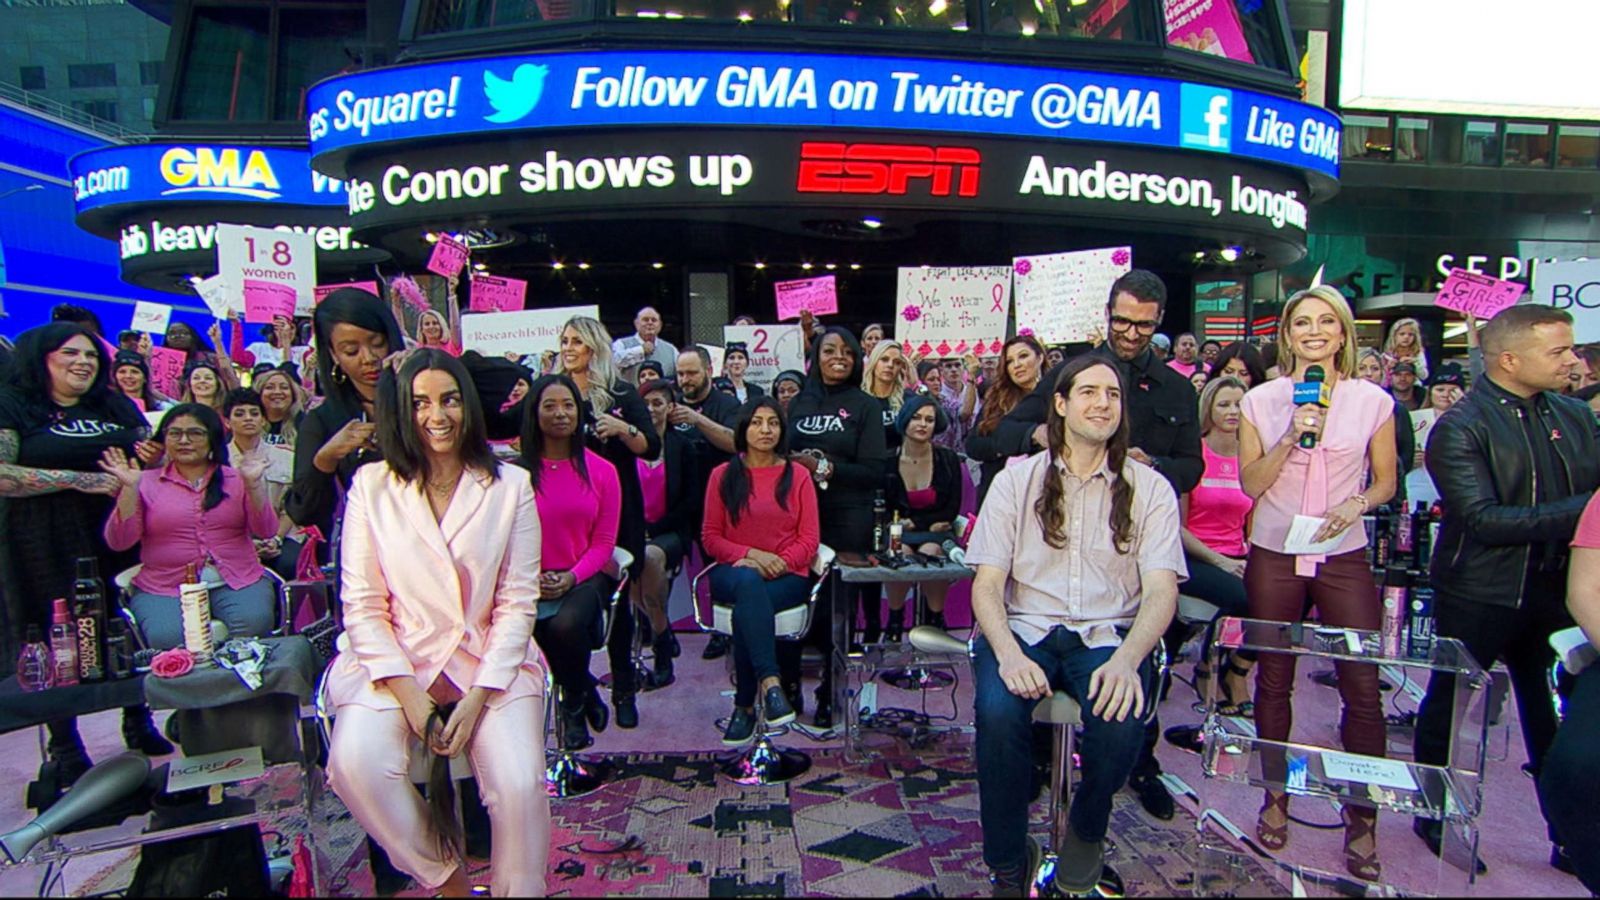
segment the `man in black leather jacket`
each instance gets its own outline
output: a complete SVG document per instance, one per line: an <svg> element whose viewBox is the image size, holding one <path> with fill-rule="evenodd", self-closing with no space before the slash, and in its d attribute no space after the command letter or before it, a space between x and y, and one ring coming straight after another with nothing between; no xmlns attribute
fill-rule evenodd
<svg viewBox="0 0 1600 900"><path fill-rule="evenodd" d="M1600 457L1594 415L1584 404L1559 394L1576 360L1570 315L1544 305L1510 307L1490 322L1481 336L1487 369L1468 394L1434 424L1426 451L1426 466L1440 492L1443 514L1431 564L1437 634L1459 639L1486 670L1504 658L1515 690L1525 745L1535 777L1558 727L1547 688L1547 673L1554 660L1548 635L1573 623L1565 602L1567 550L1582 512L1600 482ZM1419 711L1415 759L1436 765L1448 762L1453 738L1451 718L1454 678L1435 675ZM1416 820L1417 833L1438 853L1437 823Z"/></svg>

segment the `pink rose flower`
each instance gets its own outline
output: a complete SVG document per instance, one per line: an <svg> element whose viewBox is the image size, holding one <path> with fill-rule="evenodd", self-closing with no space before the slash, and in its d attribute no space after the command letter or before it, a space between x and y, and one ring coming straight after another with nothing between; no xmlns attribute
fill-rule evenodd
<svg viewBox="0 0 1600 900"><path fill-rule="evenodd" d="M913 304L907 306L903 309L901 314L903 319L908 322L914 322L920 319L921 311L919 306Z"/></svg>
<svg viewBox="0 0 1600 900"><path fill-rule="evenodd" d="M1131 255L1127 249L1120 248L1112 254L1112 262L1119 266L1128 264L1131 260Z"/></svg>
<svg viewBox="0 0 1600 900"><path fill-rule="evenodd" d="M1015 265L1015 273L1020 276L1027 276L1031 270L1031 261L1024 259L1019 261Z"/></svg>
<svg viewBox="0 0 1600 900"><path fill-rule="evenodd" d="M195 662L194 657L186 648L178 647L158 653L151 662L151 673L157 677L168 678L178 677L189 673L193 669Z"/></svg>

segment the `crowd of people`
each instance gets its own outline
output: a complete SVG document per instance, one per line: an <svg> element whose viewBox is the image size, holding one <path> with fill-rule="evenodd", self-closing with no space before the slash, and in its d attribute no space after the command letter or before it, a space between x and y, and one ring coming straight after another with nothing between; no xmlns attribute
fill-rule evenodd
<svg viewBox="0 0 1600 900"><path fill-rule="evenodd" d="M405 307L352 287L331 292L307 323L280 317L249 345L237 319L229 341L176 322L162 340L188 357L176 399L152 389L148 335L124 331L113 346L91 314L70 307L18 337L0 394L0 481L10 553L6 608L12 629L44 624L85 556L111 574L142 563L127 600L151 648L183 644L177 587L192 564L212 586L212 609L236 637L277 629L275 584L324 562L335 569L344 635L327 677L336 715L328 766L331 785L397 869L447 897L468 890L459 840L404 783L413 738L441 756L468 753L494 833L493 893L542 895L550 829L541 760L547 672L558 689L564 748L582 750L606 727L637 728L640 691L670 686L680 648L667 609L672 582L693 556L711 565L710 596L733 609L732 636L708 642L705 658L733 654L736 692L722 741L733 747L808 713L798 644L775 637L774 615L805 602L820 544L849 566L873 561L875 503L905 522L908 547L937 558L970 512L976 743L985 860L1000 895L1025 895L1040 848L1027 835L1034 702L1062 689L1083 703L1082 774L1057 872L1063 889L1088 891L1100 875L1112 795L1128 785L1153 817L1171 819L1175 802L1160 778L1153 651L1183 644L1175 613L1180 590L1232 616L1378 631L1381 611L1362 520L1387 504L1436 503L1441 527L1431 569L1438 635L1460 640L1485 669L1504 660L1515 690L1528 757L1549 821L1553 861L1600 889L1600 840L1583 750L1600 722L1600 675L1584 673L1558 722L1546 687L1550 634L1579 621L1600 641L1600 506L1595 397L1600 395L1600 352L1574 346L1569 316L1526 305L1469 325L1466 362L1439 359L1414 319L1395 322L1382 346L1361 347L1348 302L1325 286L1289 297L1269 343L1162 336L1168 292L1156 274L1134 269L1110 288L1102 342L1049 348L1027 332L1010 337L995 357L920 358L876 323L857 333L803 315L807 365L760 384L749 378L749 349L730 343L717 373L705 347L669 344L659 310L640 309L632 333L615 339L592 317L568 320L553 353L511 360L461 350L453 281L444 312L422 311L407 334ZM1209 627L1193 674L1198 693L1214 678L1220 714L1253 718L1261 739L1290 739L1294 658L1234 651L1211 668ZM830 653L835 594L866 642L897 642L918 623L946 627L946 584L924 584L922 621L907 621L909 584L851 585L822 595L810 640ZM1344 749L1373 757L1389 752L1377 667L1338 663ZM1417 718L1417 761L1450 761L1451 679L1434 677ZM1358 879L1382 880L1374 811L1345 806L1345 868ZM1291 792L1267 790L1254 835L1261 847L1280 851L1291 841ZM73 721L52 722L48 754L69 781L92 765ZM127 746L154 755L173 751L142 706L123 717ZM818 728L834 724L832 669L825 666L808 714ZM629 591L611 613L617 548L627 551ZM603 647L609 657L610 691L602 690L589 657ZM1309 553L1289 533L1305 517L1317 519ZM1416 820L1422 843L1440 853L1438 823ZM1309 379L1325 384L1319 403L1296 403ZM1265 776L1284 783L1283 758L1267 758ZM636 630L653 665L633 665Z"/></svg>

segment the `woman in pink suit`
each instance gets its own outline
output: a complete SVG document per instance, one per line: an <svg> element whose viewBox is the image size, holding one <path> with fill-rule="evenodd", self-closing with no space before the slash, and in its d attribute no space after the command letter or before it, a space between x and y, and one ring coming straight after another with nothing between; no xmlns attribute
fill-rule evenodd
<svg viewBox="0 0 1600 900"><path fill-rule="evenodd" d="M413 876L427 891L466 897L470 892L458 838L410 786L407 759L415 739L439 757L467 753L490 816L493 839L491 892L496 896L543 896L549 839L549 809L543 781L544 668L531 636L540 585L540 529L532 486L526 477L503 477L488 444L478 396L462 364L441 350L422 348L383 374L378 391L379 442L385 462L358 470L348 497L344 521L342 583L345 631L329 675L329 697L337 712L328 762L331 786L399 869Z"/></svg>

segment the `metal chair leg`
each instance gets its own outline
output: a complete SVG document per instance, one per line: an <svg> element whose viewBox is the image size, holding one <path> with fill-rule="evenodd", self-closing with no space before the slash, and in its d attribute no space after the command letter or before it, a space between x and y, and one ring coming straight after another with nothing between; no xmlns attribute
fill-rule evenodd
<svg viewBox="0 0 1600 900"><path fill-rule="evenodd" d="M1058 725L1053 728L1053 754L1050 791L1051 815L1050 844L1042 855L1039 870L1034 874L1032 896L1041 897L1073 896L1062 891L1056 884L1059 849L1065 844L1070 826L1071 785L1075 737L1073 726ZM1099 882L1094 890L1082 896L1117 898L1125 896L1125 883L1108 863L1103 867Z"/></svg>
<svg viewBox="0 0 1600 900"><path fill-rule="evenodd" d="M613 773L611 765L605 762L587 761L565 748L564 721L561 712L563 693L558 685L549 692L553 699L547 706L547 717L553 717L554 729L547 727L547 734L553 731L555 738L552 746L546 749L546 786L548 796L554 800L581 796L592 792L605 785Z"/></svg>
<svg viewBox="0 0 1600 900"><path fill-rule="evenodd" d="M809 755L801 751L776 747L772 742L772 738L788 732L787 726L768 728L763 709L758 726L759 736L750 746L719 764L719 771L735 783L746 785L768 785L784 783L806 773L811 767L812 761Z"/></svg>

